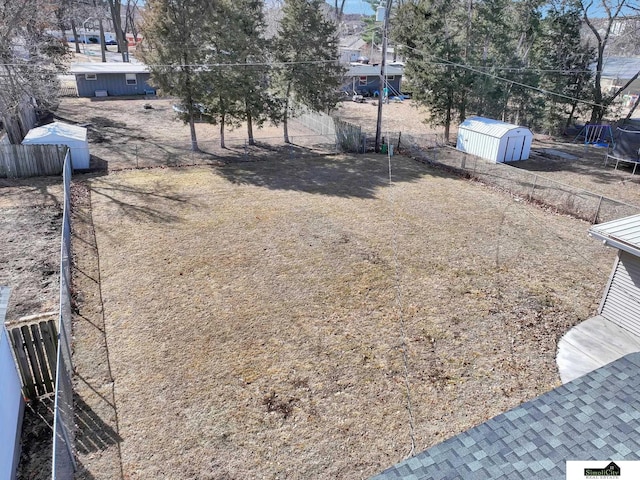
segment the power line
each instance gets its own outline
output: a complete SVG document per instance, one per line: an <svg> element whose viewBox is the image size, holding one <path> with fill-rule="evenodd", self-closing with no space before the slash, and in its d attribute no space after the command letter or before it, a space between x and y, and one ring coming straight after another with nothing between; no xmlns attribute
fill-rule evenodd
<svg viewBox="0 0 640 480"><path fill-rule="evenodd" d="M496 75L492 73L482 71L472 66L458 63L450 61L430 55L431 54L418 49L404 45L402 46L408 49L413 50L420 54L433 57L441 64L464 69L508 83L516 85L548 95L550 95L580 103L600 108L606 108L606 105L596 103L562 94L524 83Z"/></svg>

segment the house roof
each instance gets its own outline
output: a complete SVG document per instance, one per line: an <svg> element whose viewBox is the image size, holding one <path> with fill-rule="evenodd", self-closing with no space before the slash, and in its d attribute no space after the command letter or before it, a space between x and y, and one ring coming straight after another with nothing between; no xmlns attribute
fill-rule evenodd
<svg viewBox="0 0 640 480"><path fill-rule="evenodd" d="M380 76L380 65L352 64L348 68L346 75L350 77L359 76ZM403 72L402 68L389 66L386 66L386 74L389 76L394 75L398 75L402 76Z"/></svg>
<svg viewBox="0 0 640 480"><path fill-rule="evenodd" d="M340 44L339 48L346 50L357 50L359 51L362 47L366 45L365 41L357 35L353 35L345 37L340 39Z"/></svg>
<svg viewBox="0 0 640 480"><path fill-rule="evenodd" d="M70 72L73 74L90 74L94 73L97 74L118 73L122 74L131 73L148 73L148 67L144 64L138 63L112 62L110 63L77 63L71 64Z"/></svg>
<svg viewBox="0 0 640 480"><path fill-rule="evenodd" d="M627 80L633 77L640 69L640 58L636 57L605 57L602 69L602 77L607 78L616 78L622 80ZM595 64L593 64L591 68L595 70Z"/></svg>
<svg viewBox="0 0 640 480"><path fill-rule="evenodd" d="M493 119L477 116L473 116L466 119L460 124L459 129L465 129L474 131L493 137L499 138L503 136L511 130L519 129L528 130L527 128L512 124L507 123Z"/></svg>
<svg viewBox="0 0 640 480"><path fill-rule="evenodd" d="M635 215L592 226L589 230L589 235L597 239L602 240L605 244L622 250L640 257L640 215Z"/></svg>
<svg viewBox="0 0 640 480"><path fill-rule="evenodd" d="M567 460L638 460L640 455L640 377L637 373L640 366L640 353L633 353L540 396L392 467L373 478L377 480L420 479L510 480L515 479L554 479L565 478Z"/></svg>
<svg viewBox="0 0 640 480"><path fill-rule="evenodd" d="M87 130L86 128L60 122L54 122L42 126L31 129L27 134L23 140L22 144L39 143L45 139L51 140L60 139L72 140L85 142L87 139Z"/></svg>

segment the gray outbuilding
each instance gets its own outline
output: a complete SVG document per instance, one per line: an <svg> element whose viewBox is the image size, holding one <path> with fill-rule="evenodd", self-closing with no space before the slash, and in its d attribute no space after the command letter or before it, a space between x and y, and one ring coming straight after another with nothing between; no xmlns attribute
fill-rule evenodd
<svg viewBox="0 0 640 480"><path fill-rule="evenodd" d="M70 71L75 77L78 97L130 96L155 93L155 89L149 85L150 74L146 65L138 63L77 63L71 65Z"/></svg>
<svg viewBox="0 0 640 480"><path fill-rule="evenodd" d="M528 128L478 116L474 116L466 119L459 125L456 149L498 163L525 160L529 158L531 145L533 140L533 134Z"/></svg>
<svg viewBox="0 0 640 480"><path fill-rule="evenodd" d="M592 226L589 231L589 235L604 242L604 244L618 249L618 253L610 279L603 296L598 313L608 320L636 335L640 336L640 214Z"/></svg>

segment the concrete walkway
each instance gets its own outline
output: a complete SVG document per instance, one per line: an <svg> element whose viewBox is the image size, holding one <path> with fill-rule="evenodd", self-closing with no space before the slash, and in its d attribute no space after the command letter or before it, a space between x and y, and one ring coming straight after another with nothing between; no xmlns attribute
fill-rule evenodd
<svg viewBox="0 0 640 480"><path fill-rule="evenodd" d="M557 363L562 383L564 384L620 358L629 353L640 352L640 338L601 316L596 316L585 321L573 328L562 337L558 345Z"/></svg>

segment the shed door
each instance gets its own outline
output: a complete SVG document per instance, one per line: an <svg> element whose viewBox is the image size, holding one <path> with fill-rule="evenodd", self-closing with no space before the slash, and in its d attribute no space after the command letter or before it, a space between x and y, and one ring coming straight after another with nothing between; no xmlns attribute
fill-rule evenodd
<svg viewBox="0 0 640 480"><path fill-rule="evenodd" d="M601 308L601 315L616 324L637 335L640 335L640 258L623 251L620 251L615 269L607 292L605 292Z"/></svg>
<svg viewBox="0 0 640 480"><path fill-rule="evenodd" d="M507 146L506 146L504 162L508 162L521 160L525 141L525 136L519 136L517 137L508 137L507 140Z"/></svg>

